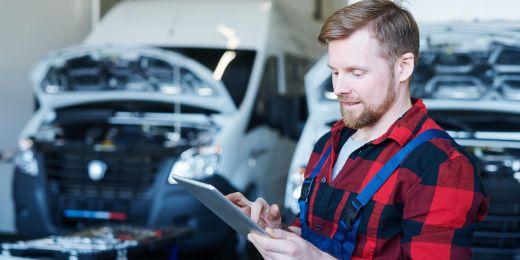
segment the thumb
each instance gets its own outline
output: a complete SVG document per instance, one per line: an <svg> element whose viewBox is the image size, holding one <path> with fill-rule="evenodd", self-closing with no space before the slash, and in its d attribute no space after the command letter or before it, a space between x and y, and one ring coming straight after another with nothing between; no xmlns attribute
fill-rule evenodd
<svg viewBox="0 0 520 260"><path fill-rule="evenodd" d="M279 239L288 239L289 237L292 233L285 231L281 229L273 229L268 227L267 226L266 231L272 238Z"/></svg>

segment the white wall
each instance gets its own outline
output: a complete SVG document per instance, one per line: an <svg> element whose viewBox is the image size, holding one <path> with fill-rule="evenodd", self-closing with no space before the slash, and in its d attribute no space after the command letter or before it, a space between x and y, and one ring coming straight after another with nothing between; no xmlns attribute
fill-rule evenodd
<svg viewBox="0 0 520 260"><path fill-rule="evenodd" d="M91 0L0 0L0 151L12 150L16 149L17 136L33 112L33 98L28 78L28 74L33 64L47 52L80 43L90 29ZM14 232L14 215L11 195L12 165L0 162L0 204L2 208L0 212L0 232Z"/></svg>

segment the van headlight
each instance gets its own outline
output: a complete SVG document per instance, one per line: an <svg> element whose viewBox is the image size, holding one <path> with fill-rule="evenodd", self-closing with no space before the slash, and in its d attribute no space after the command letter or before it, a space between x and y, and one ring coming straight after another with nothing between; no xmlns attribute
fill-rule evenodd
<svg viewBox="0 0 520 260"><path fill-rule="evenodd" d="M170 175L176 175L192 179L202 179L213 175L216 171L218 164L220 160L221 149L219 145L215 146L207 146L192 148L187 150L183 152L173 166L170 172ZM173 184L177 182L171 178L168 179L169 183Z"/></svg>
<svg viewBox="0 0 520 260"><path fill-rule="evenodd" d="M304 180L305 166L301 166L291 172L288 177L287 190L285 205L296 215L299 211L298 200L300 196L303 182Z"/></svg>
<svg viewBox="0 0 520 260"><path fill-rule="evenodd" d="M32 176L38 176L39 172L37 161L34 154L33 147L33 140L26 138L19 140L19 149L17 154L15 158L15 166L23 173Z"/></svg>

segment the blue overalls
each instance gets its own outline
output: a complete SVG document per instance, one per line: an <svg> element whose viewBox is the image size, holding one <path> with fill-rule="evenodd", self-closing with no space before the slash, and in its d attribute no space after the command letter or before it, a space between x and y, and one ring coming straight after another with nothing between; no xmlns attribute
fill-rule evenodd
<svg viewBox="0 0 520 260"><path fill-rule="evenodd" d="M331 238L318 234L311 230L307 223L308 207L311 193L312 194L316 177L321 170L325 162L328 158L331 152L331 145L327 149L312 172L310 177L304 180L301 196L298 201L300 209L300 217L302 237L310 242L321 250L339 259L350 259L355 248L357 232L361 219L359 216L362 210L372 197L406 158L408 154L421 144L435 138L439 138L452 140L450 136L445 132L440 130L432 129L424 132L412 140L389 160L370 181L366 186L347 207L348 215L348 220L346 223L342 220L339 221L337 230L332 239Z"/></svg>

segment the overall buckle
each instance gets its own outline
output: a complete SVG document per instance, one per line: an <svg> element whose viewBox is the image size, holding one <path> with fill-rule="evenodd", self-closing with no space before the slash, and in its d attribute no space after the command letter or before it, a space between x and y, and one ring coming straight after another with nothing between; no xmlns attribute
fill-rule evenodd
<svg viewBox="0 0 520 260"><path fill-rule="evenodd" d="M350 202L348 209L348 216L349 218L347 223L346 224L347 231L350 232L352 229L357 218L358 218L362 208L362 204L356 199L355 199Z"/></svg>
<svg viewBox="0 0 520 260"><path fill-rule="evenodd" d="M314 178L310 179L305 179L302 185L301 194L300 199L299 197L298 201L303 201L306 203L307 203L313 188L314 180Z"/></svg>

